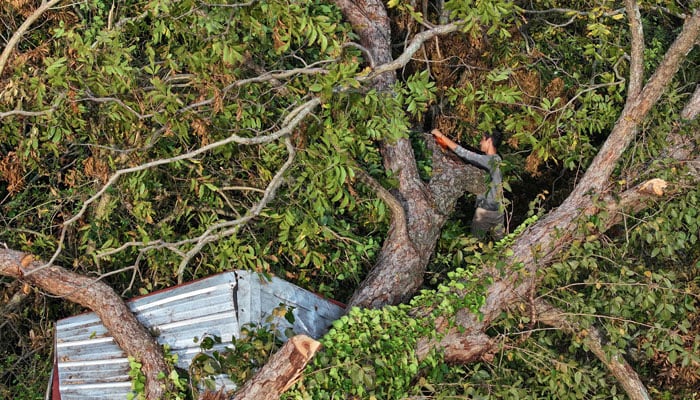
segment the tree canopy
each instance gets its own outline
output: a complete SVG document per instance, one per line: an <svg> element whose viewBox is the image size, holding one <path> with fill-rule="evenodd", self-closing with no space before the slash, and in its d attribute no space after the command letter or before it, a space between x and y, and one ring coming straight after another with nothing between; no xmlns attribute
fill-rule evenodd
<svg viewBox="0 0 700 400"><path fill-rule="evenodd" d="M284 398L456 398L685 398L700 385L700 319L699 170L700 13L697 1L512 2L504 1L255 1L143 0L82 2L13 0L0 5L4 49L0 57L0 242L0 276L2 298L0 395L17 399L41 396L51 368L52 322L86 307L98 312L125 299L236 267L274 275L349 304L349 311L322 340L323 347ZM484 172L445 153L426 132L438 127L466 147L476 145L483 132L501 131L507 227L511 235L499 243L483 243L468 234L474 194L485 190ZM145 342L119 343L128 353L141 354L149 334L134 320L127 337L144 336ZM195 390L175 385L146 392L148 396L195 397ZM156 355L144 369L149 381L168 368L157 348ZM24 379L34 368L43 373Z"/></svg>

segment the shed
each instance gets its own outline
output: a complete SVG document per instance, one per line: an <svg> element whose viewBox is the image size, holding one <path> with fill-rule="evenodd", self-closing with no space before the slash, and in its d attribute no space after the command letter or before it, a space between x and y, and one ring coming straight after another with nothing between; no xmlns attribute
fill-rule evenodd
<svg viewBox="0 0 700 400"><path fill-rule="evenodd" d="M221 349L234 337L240 338L241 327L251 323L262 324L280 304L292 307L294 316L293 325L282 318L276 318L275 323L283 329L292 328L295 333L317 338L324 334L332 322L344 314L344 307L338 303L321 297L277 277L268 280L253 272L237 270L216 275L130 300L127 304L140 322L152 332L156 333L158 342L162 345L167 344L173 353L178 355L178 367L187 369L193 357L201 351L196 338L202 338L208 335L222 337ZM60 320L56 324L55 360L53 386L53 400L125 399L131 389L127 356L114 341L95 313L87 313ZM230 387L230 382L223 380L223 384Z"/></svg>

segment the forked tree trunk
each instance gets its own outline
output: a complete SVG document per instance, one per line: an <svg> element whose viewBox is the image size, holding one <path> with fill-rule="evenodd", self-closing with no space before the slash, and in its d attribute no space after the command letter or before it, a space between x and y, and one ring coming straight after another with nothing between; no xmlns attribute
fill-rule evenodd
<svg viewBox="0 0 700 400"><path fill-rule="evenodd" d="M497 279L487 290L486 304L481 308L482 320L466 310L459 311L453 324L444 324L444 338L438 343L421 340L416 351L420 355L437 346L443 350L448 360L455 362L473 362L492 348L494 342L484 332L506 307L528 297L535 286L538 273L573 239L577 220L598 211L591 199L590 193L603 194L618 159L634 137L637 125L659 98L700 33L700 10L696 10L686 21L681 33L669 50L662 63L638 96L631 97L608 139L579 184L563 204L520 236L512 247L514 255L507 260L508 265L523 264L524 268ZM444 170L427 184L419 178L413 151L407 138L390 143L383 143L384 166L397 177L399 184L396 200L402 207L397 209L376 265L351 300L352 305L374 307L401 302L411 296L422 284L423 274L442 227L456 200L466 191L477 191L482 182L480 172L475 168L450 160L429 140L434 152L433 169ZM55 266L40 268L42 263L21 252L0 248L0 274L23 280L50 293L80 304L96 312L122 349L142 362L147 381L147 398L159 399L164 391L157 379L158 372L167 370L160 347L129 311L120 298L105 284ZM335 0L359 35L362 43L370 51L375 66L391 61L389 21L383 3L377 0ZM385 73L376 78L375 87L385 92L395 80L394 73ZM630 204L638 206L643 198L658 194L653 190L645 196L638 190ZM492 271L483 271L493 277L500 276ZM691 152L696 158L697 149Z"/></svg>
<svg viewBox="0 0 700 400"><path fill-rule="evenodd" d="M470 362L489 351L494 343L483 333L506 307L527 298L536 286L538 273L575 238L577 221L599 210L592 200L592 194L604 195L609 188L608 182L618 160L635 136L637 126L660 97L700 34L700 10L696 10L686 21L682 31L670 48L661 64L645 86L641 87L642 77L639 60L633 60L632 92L612 132L580 182L563 204L521 235L512 246L513 255L506 261L506 265L524 265L522 269L512 270L502 278L496 271L483 271L484 275L496 279L488 288L486 303L481 309L481 318L477 319L468 309L459 311L454 325L446 330L439 344L421 340L417 351L421 354L435 347L440 347L449 361ZM384 166L397 177L404 215L395 216L377 263L351 299L351 305L375 307L403 300L422 283L422 276L448 209L439 209L435 205L450 204L451 197L440 197L438 184L424 185L417 173L413 153L407 140L400 140L395 143L385 143L383 147ZM352 3L336 0L338 4L361 38L362 44L378 59L387 59L390 52L386 38L390 37L386 14L379 12L382 2L370 0ZM640 29L633 33L634 54L641 57L640 26L634 2L629 0L628 7L632 26ZM635 192L636 200L647 198L643 193ZM393 78L383 77L379 84L384 85ZM433 160L434 167L445 165ZM635 202L632 206L640 209L640 202Z"/></svg>
<svg viewBox="0 0 700 400"><path fill-rule="evenodd" d="M401 203L402 209L392 209L393 215L389 231L375 265L349 301L350 306L376 308L388 304L398 304L410 298L422 286L424 273L442 228L458 198L468 191L476 193L484 189L484 175L478 168L450 159L429 139L429 144L433 152L433 165L437 166L436 177L428 184L420 178L413 150L409 139L403 138L393 142L385 141L382 145L384 167L395 176L399 185L396 200ZM370 64L372 68L392 62L390 21L383 3L378 0L335 0L360 38L361 45L369 51ZM373 88L387 95L393 95L388 88L397 81L394 70L378 75L372 82Z"/></svg>

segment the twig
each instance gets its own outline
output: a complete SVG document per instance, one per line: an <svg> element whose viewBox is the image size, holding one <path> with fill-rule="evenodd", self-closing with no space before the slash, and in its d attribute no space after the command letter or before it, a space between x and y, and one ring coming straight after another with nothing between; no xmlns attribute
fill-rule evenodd
<svg viewBox="0 0 700 400"><path fill-rule="evenodd" d="M15 32L7 43L0 57L0 76L1 76L7 61L11 53L23 35L36 20L45 12L53 6L62 0L51 0L47 2L44 0L40 6L29 16Z"/></svg>
<svg viewBox="0 0 700 400"><path fill-rule="evenodd" d="M53 107L48 109L40 111L13 110L4 112L0 112L0 119L15 115L32 117L30 116L40 116L49 114L53 112L57 108Z"/></svg>
<svg viewBox="0 0 700 400"><path fill-rule="evenodd" d="M72 217L64 222L61 231L55 252L45 265L34 269L33 272L40 270L53 264L60 254L63 249L63 245L67 232L67 228L81 218L85 213L90 205L103 195L110 187L116 183L121 176L132 173L183 160L191 159L199 155L228 144L235 143L249 145L268 143L274 141L291 134L293 130L301 121L306 116L312 112L320 103L320 99L314 97L291 112L296 114L289 124L277 131L265 136L247 138L236 135L232 135L219 141L211 143L198 149L176 156L168 158L155 160L150 162L133 167L118 170L112 175L101 189L87 200L83 204L79 211Z"/></svg>
<svg viewBox="0 0 700 400"><path fill-rule="evenodd" d="M120 99L112 97L97 97L90 96L80 99L76 99L75 102L90 101L97 103L102 103L115 102L125 108L130 112L136 116L140 120L141 120L152 117L156 114L150 113L152 114L144 114L146 115L141 114L125 103Z"/></svg>
<svg viewBox="0 0 700 400"><path fill-rule="evenodd" d="M265 193L258 203L247 212L245 216L232 221L226 221L215 225L207 229L205 233L198 238L196 245L185 254L178 268L178 283L182 283L185 268L191 259L200 252L205 245L235 233L246 223L260 214L260 213L275 196L277 190L281 185L283 181L283 177L286 172L292 165L296 155L296 151L290 138L286 136L285 143L288 153L288 159L277 172L266 188ZM228 228L216 234L211 233L224 228Z"/></svg>

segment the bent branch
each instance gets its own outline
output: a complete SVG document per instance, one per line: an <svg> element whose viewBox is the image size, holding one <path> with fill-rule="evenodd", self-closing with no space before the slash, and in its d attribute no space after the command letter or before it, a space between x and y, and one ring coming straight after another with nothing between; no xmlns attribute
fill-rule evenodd
<svg viewBox="0 0 700 400"><path fill-rule="evenodd" d="M0 77L2 75L4 68L10 55L19 41L33 23L45 13L49 9L61 1L62 0L51 0L47 2L44 0L40 6L29 16L15 32L7 43L0 57Z"/></svg>
<svg viewBox="0 0 700 400"><path fill-rule="evenodd" d="M77 274L55 265L45 267L43 263L29 254L9 249L0 249L0 275L6 276L21 280L53 295L67 299L91 310L96 313L122 350L142 363L142 370L146 378L146 395L148 399L161 399L165 391L165 384L158 377L161 372L168 376L169 369L164 360L163 352L157 342L139 322L119 296L106 284L98 280Z"/></svg>
<svg viewBox="0 0 700 400"><path fill-rule="evenodd" d="M541 299L536 299L534 305L538 321L545 324L562 330L570 335L579 337L583 342L595 355L612 373L623 388L631 400L650 400L649 394L637 374L621 355L608 356L603 348L604 338L603 334L596 328L592 326L584 330L579 324L566 317L566 313Z"/></svg>

